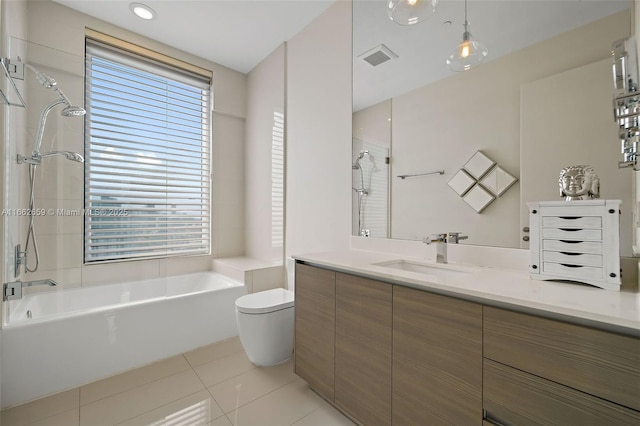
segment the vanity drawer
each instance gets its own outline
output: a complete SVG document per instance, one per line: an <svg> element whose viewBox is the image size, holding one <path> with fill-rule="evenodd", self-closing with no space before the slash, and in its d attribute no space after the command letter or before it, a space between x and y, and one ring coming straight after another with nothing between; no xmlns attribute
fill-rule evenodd
<svg viewBox="0 0 640 426"><path fill-rule="evenodd" d="M582 229L560 228L542 228L542 238L547 239L571 240L588 241L601 241L603 238L601 229Z"/></svg>
<svg viewBox="0 0 640 426"><path fill-rule="evenodd" d="M584 217L568 216L557 217L551 216L542 218L542 224L543 228L576 228L597 229L602 228L602 218L599 216Z"/></svg>
<svg viewBox="0 0 640 426"><path fill-rule="evenodd" d="M573 252L544 251L543 252L543 261L548 262L552 262L562 264L580 265L587 266L603 267L603 256L599 254L571 253Z"/></svg>
<svg viewBox="0 0 640 426"><path fill-rule="evenodd" d="M587 280L600 280L604 279L604 269L601 267L574 265L566 263L561 263L543 262L542 272L547 273L555 274L558 279L574 279L578 280L582 279Z"/></svg>
<svg viewBox="0 0 640 426"><path fill-rule="evenodd" d="M485 358L483 368L483 405L488 419L497 421L493 424L507 424L524 426L545 424L550 425L640 425L640 412L536 376L487 359Z"/></svg>
<svg viewBox="0 0 640 426"><path fill-rule="evenodd" d="M603 243L599 241L580 241L558 240L542 240L542 250L565 252L592 253L599 254L603 252Z"/></svg>
<svg viewBox="0 0 640 426"><path fill-rule="evenodd" d="M515 368L636 410L640 410L640 339L526 314L485 306L483 310L483 347L484 357Z"/></svg>

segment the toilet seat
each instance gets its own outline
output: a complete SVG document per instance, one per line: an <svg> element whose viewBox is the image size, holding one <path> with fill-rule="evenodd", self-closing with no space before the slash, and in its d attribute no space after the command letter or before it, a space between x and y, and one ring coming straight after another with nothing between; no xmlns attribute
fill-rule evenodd
<svg viewBox="0 0 640 426"><path fill-rule="evenodd" d="M237 311L241 313L252 314L262 314L276 311L292 307L294 306L294 292L280 288L274 289L246 295L237 299L235 303Z"/></svg>

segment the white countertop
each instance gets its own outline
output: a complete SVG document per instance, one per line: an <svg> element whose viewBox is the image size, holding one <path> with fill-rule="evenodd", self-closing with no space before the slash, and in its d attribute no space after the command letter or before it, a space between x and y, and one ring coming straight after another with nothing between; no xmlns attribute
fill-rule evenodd
<svg viewBox="0 0 640 426"><path fill-rule="evenodd" d="M352 249L348 250L306 254L293 256L296 260L339 271L462 298L481 303L540 315L630 335L640 336L640 294L636 288L617 291L607 290L577 283L530 280L528 271L512 270L461 264L438 265L423 258L414 258L396 254ZM420 273L393 269L371 264L401 259L453 269L460 268L471 272L449 280Z"/></svg>

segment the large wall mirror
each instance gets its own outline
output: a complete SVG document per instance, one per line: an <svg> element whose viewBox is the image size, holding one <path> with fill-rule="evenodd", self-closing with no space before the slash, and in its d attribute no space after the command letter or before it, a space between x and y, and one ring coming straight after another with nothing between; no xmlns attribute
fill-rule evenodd
<svg viewBox="0 0 640 426"><path fill-rule="evenodd" d="M435 15L412 26L401 26L389 19L386 0L353 1L353 6L353 188L353 234L372 237L420 240L430 234L455 231L470 236L464 243L514 248L527 248L524 229L528 224L527 201L560 200L559 173L564 166L591 165L600 179L600 198L622 200L621 232L622 254L630 257L632 242L632 170L618 168L619 142L611 108L613 92L611 65L611 44L631 34L631 2L614 0L512 1L468 0L467 10L472 38L484 42L489 54L479 67L463 72L450 71L445 61L462 39L466 3L460 0L441 0Z"/></svg>

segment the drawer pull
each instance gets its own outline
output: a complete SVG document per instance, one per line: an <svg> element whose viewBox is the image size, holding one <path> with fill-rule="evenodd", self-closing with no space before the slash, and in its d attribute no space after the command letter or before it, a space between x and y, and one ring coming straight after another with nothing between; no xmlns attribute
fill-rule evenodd
<svg viewBox="0 0 640 426"><path fill-rule="evenodd" d="M561 216L558 218L565 220L575 220L580 219L583 217L566 216Z"/></svg>
<svg viewBox="0 0 640 426"><path fill-rule="evenodd" d="M560 230L569 232L582 231L582 229L563 228L559 228Z"/></svg>
<svg viewBox="0 0 640 426"><path fill-rule="evenodd" d="M584 241L579 241L563 240L559 240L560 242L568 244L578 244L583 242Z"/></svg>
<svg viewBox="0 0 640 426"><path fill-rule="evenodd" d="M564 252L560 252L561 254L569 256L579 256L583 254L584 253L580 253Z"/></svg>
<svg viewBox="0 0 640 426"><path fill-rule="evenodd" d="M584 267L582 265L578 265L568 264L561 263L561 265L566 267L573 268L580 268Z"/></svg>

